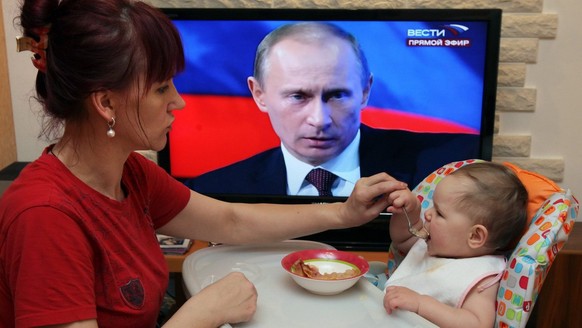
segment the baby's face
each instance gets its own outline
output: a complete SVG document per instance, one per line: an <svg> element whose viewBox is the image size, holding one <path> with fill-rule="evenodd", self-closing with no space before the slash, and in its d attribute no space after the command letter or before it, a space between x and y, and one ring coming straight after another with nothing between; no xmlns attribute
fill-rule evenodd
<svg viewBox="0 0 582 328"><path fill-rule="evenodd" d="M457 258L458 257L469 257L471 249L468 246L468 240L470 236L473 223L470 217L465 213L459 211L457 204L457 197L467 190L466 183L470 183L466 178L458 177L454 176L448 176L437 185L433 198L434 206L425 212L426 228L430 233L430 237L427 241L429 255L434 256Z"/></svg>

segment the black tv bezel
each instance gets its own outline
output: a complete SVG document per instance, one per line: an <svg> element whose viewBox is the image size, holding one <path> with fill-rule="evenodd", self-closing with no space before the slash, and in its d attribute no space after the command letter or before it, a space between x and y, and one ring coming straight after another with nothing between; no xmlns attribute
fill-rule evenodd
<svg viewBox="0 0 582 328"><path fill-rule="evenodd" d="M488 21L486 44L487 54L485 58L483 96L480 138L480 159L491 160L492 155L499 56L502 10L495 8L473 9L298 9L282 8L278 9L230 8L160 8L171 20L258 20L275 21L279 20L290 21L381 21L385 20L412 21ZM389 213L385 213L374 220L360 227L338 230L332 230L313 235L302 237L304 239L315 240L329 244L339 249L371 251L385 251L389 246L388 238L382 241L383 236L388 236ZM214 198L231 202L296 204L333 202L344 201L346 197L326 197L306 196L234 194L208 194ZM170 145L168 134L168 141L165 148L158 152L158 164L171 174ZM363 238L356 240L349 238L353 235L370 236L370 240Z"/></svg>

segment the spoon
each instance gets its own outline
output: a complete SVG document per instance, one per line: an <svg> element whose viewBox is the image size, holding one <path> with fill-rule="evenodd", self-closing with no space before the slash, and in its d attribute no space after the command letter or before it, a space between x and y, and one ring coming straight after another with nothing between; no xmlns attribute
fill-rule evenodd
<svg viewBox="0 0 582 328"><path fill-rule="evenodd" d="M426 240L428 239L430 234L429 233L427 229L425 227L423 222L423 224L421 229L419 230L415 228L414 228L408 215L407 211L405 207L402 207L406 218L408 222L408 230L413 236Z"/></svg>

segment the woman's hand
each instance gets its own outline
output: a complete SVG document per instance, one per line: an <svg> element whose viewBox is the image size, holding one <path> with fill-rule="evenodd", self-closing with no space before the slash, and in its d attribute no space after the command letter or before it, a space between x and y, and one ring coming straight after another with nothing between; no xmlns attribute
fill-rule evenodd
<svg viewBox="0 0 582 328"><path fill-rule="evenodd" d="M254 285L241 272L233 272L205 288L188 300L163 327L210 327L215 328L226 323L236 323L249 321L255 313L257 305L257 292Z"/></svg>
<svg viewBox="0 0 582 328"><path fill-rule="evenodd" d="M393 192L407 189L406 183L398 181L386 173L380 173L369 177L365 177L358 180L348 200L345 202L340 215L344 227L359 226L375 218L393 202L390 196Z"/></svg>

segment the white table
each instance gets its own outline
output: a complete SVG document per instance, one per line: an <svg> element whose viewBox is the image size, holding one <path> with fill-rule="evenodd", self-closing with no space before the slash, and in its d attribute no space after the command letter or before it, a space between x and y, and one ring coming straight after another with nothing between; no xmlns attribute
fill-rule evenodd
<svg viewBox="0 0 582 328"><path fill-rule="evenodd" d="M280 264L282 258L293 251L305 249L333 249L332 246L316 242L297 240L283 242L248 246L217 246L196 251L187 257L183 266L183 280L189 295L194 295L205 287L233 271L242 271L255 285L259 295L257 310L252 320L246 323L236 325L236 327L271 328L332 327L336 328L411 327L435 327L434 325L414 313L403 311L396 311L389 316L382 306L383 292L363 278L355 286L340 294L331 296L324 296L312 294L296 284ZM231 327L229 324L222 327Z"/></svg>

